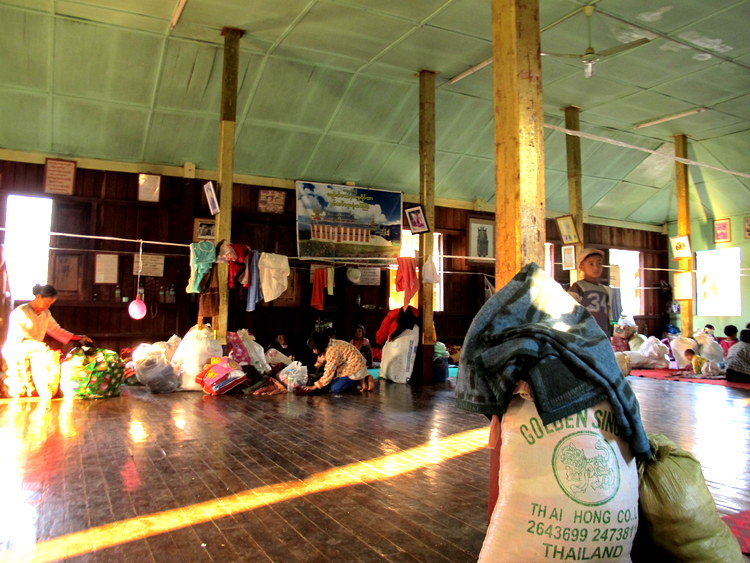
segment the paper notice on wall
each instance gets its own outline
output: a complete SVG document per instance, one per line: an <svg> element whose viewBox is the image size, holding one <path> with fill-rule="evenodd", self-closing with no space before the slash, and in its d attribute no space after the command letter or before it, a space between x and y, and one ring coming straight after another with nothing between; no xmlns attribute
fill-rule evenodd
<svg viewBox="0 0 750 563"><path fill-rule="evenodd" d="M118 262L119 256L116 254L97 254L95 261L95 279L94 283L101 284L116 284L118 280Z"/></svg>
<svg viewBox="0 0 750 563"><path fill-rule="evenodd" d="M133 271L133 275L138 275L140 269L140 276L163 277L164 273L164 256L156 254L144 254L134 256Z"/></svg>

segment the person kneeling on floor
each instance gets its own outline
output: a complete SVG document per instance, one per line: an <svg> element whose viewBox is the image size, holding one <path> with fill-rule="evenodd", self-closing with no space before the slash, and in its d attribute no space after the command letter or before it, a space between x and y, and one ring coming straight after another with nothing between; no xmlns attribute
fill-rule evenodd
<svg viewBox="0 0 750 563"><path fill-rule="evenodd" d="M332 392L341 392L357 388L361 391L369 391L374 389L373 377L367 371L366 360L356 347L345 341L329 338L328 334L321 332L313 332L308 341L308 345L311 349L320 359L324 359L323 375L312 385L301 388L300 392L307 393L323 390L328 390Z"/></svg>

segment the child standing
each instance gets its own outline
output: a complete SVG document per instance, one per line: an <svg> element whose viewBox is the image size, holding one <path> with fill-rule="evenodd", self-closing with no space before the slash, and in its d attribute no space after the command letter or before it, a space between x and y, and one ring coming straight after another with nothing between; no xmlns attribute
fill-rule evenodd
<svg viewBox="0 0 750 563"><path fill-rule="evenodd" d="M610 337L610 321L613 317L611 293L609 287L598 282L603 270L603 263L604 251L592 248L586 248L579 254L578 267L584 278L576 282L571 287L569 293L582 305L589 311L606 335Z"/></svg>

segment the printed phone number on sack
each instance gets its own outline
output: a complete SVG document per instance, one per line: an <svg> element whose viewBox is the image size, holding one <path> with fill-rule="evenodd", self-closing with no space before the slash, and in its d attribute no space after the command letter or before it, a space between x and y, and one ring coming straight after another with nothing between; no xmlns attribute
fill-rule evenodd
<svg viewBox="0 0 750 563"><path fill-rule="evenodd" d="M584 528L571 528L554 525L539 521L529 520L528 523L527 533L540 536L546 536L552 539L559 540L577 542L589 541L589 534L591 533L590 541L594 542L603 541L624 541L634 535L637 529L637 525L621 528L595 528L591 530Z"/></svg>

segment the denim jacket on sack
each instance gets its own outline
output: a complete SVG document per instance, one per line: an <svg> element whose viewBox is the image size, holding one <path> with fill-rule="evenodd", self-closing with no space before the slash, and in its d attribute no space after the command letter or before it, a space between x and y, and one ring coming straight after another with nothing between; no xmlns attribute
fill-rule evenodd
<svg viewBox="0 0 750 563"><path fill-rule="evenodd" d="M543 423L548 424L606 400L610 403L617 420L635 455L640 459L648 459L650 455L649 443L641 421L637 398L621 372L608 339L586 309L578 304L534 263L526 266L504 287L487 301L474 318L462 346L456 389L457 407L487 415L503 416L518 380L527 380L533 390L535 403Z"/></svg>

